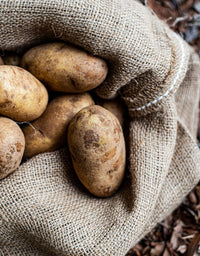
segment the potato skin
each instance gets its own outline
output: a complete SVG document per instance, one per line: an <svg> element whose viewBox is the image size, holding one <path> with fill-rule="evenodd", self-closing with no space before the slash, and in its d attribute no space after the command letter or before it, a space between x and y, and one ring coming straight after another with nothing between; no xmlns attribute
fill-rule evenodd
<svg viewBox="0 0 200 256"><path fill-rule="evenodd" d="M21 66L29 71L41 81L50 89L54 91L66 92L71 93L79 93L88 91L96 87L102 83L107 75L108 69L105 61L97 57L92 56L82 50L73 46L62 43L50 43L37 46L29 50L22 58Z"/></svg>
<svg viewBox="0 0 200 256"><path fill-rule="evenodd" d="M15 122L8 118L0 117L0 142L1 140L0 147L0 179L1 179L5 178L8 174L12 173L20 164L22 159L25 146L25 141L23 133L20 128Z"/></svg>
<svg viewBox="0 0 200 256"><path fill-rule="evenodd" d="M24 133L26 142L24 156L25 158L29 158L37 154L45 152L53 151L67 144L67 128L69 123L72 118L78 111L87 106L94 104L94 103L91 97L87 92L82 94L75 94L58 96L49 103L46 110L41 117L31 123L31 125L27 125L22 129Z"/></svg>
<svg viewBox="0 0 200 256"><path fill-rule="evenodd" d="M118 119L122 127L124 126L125 110L125 105L120 98L113 98L115 99L105 100L103 98L100 105L115 115Z"/></svg>
<svg viewBox="0 0 200 256"><path fill-rule="evenodd" d="M21 59L16 53L12 52L9 52L5 53L5 56L3 56L3 60L5 65L7 65L20 66L21 60Z"/></svg>
<svg viewBox="0 0 200 256"><path fill-rule="evenodd" d="M39 117L43 113L46 108L48 101L48 94L46 88L31 74L27 71L19 67L15 66L6 65L2 65L0 68L0 114L11 118L16 121L24 122L27 121L31 121Z"/></svg>
<svg viewBox="0 0 200 256"><path fill-rule="evenodd" d="M0 65L4 65L3 59L0 57Z"/></svg>
<svg viewBox="0 0 200 256"><path fill-rule="evenodd" d="M125 171L125 143L122 129L118 120L113 114L100 106L95 105L83 109L76 114L70 123L68 129L68 143L74 169L79 179L86 188L94 195L98 197L107 197L113 195L119 187L123 179Z"/></svg>

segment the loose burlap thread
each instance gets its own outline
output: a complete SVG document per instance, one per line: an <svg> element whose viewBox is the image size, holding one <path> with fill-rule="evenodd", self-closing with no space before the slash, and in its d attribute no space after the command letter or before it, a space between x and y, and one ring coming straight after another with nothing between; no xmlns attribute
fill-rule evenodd
<svg viewBox="0 0 200 256"><path fill-rule="evenodd" d="M102 57L108 62L109 73L105 81L96 91L99 96L105 98L113 98L119 93L127 105L130 118L127 140L127 172L123 184L114 196L104 199L93 197L80 183L73 170L67 148L54 152L39 155L22 164L15 172L0 182L0 255L65 255L69 256L98 255L122 256L160 221L181 203L184 198L200 179L200 154L195 140L197 128L200 79L199 71L200 65L198 58L181 38L173 32L146 7L137 1L121 0L33 0L3 0L0 4L0 23L1 31L0 46L2 50L23 51L35 45L45 42L61 40L81 47L92 54Z"/></svg>

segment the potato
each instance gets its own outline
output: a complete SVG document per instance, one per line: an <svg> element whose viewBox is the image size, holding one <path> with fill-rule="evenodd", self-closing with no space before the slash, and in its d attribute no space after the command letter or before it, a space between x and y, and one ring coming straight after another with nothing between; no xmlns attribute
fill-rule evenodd
<svg viewBox="0 0 200 256"><path fill-rule="evenodd" d="M0 65L4 65L3 59L0 57Z"/></svg>
<svg viewBox="0 0 200 256"><path fill-rule="evenodd" d="M48 101L48 94L46 88L31 74L27 71L19 67L15 66L5 65L1 65L0 68L0 114L11 118L16 121L24 122L33 120L39 117L43 113L46 108Z"/></svg>
<svg viewBox="0 0 200 256"><path fill-rule="evenodd" d="M15 53L11 52L7 52L7 54L6 52L4 57L3 55L3 60L5 65L7 65L20 66L21 60L21 58Z"/></svg>
<svg viewBox="0 0 200 256"><path fill-rule="evenodd" d="M122 129L118 120L112 113L97 105L93 105L83 109L77 113L71 121L68 128L68 141L69 149L74 169L79 179L86 188L94 195L98 197L107 197L113 195L119 187L123 179L125 171L125 143Z"/></svg>
<svg viewBox="0 0 200 256"><path fill-rule="evenodd" d="M19 166L22 159L23 154L25 146L25 141L23 133L20 128L15 122L8 118L2 117L0 117L0 142L1 140L0 147L0 179L2 179L15 170Z"/></svg>
<svg viewBox="0 0 200 256"><path fill-rule="evenodd" d="M101 84L104 80L107 74L108 69L105 61L97 57L92 56L80 49L73 46L62 43L48 43L33 48L26 52L22 59L22 66L29 71L41 81L50 89L54 91L66 92L71 93L79 93L88 91L96 87Z"/></svg>
<svg viewBox="0 0 200 256"><path fill-rule="evenodd" d="M28 125L22 128L24 133L26 142L24 156L25 158L29 158L37 154L44 152L53 151L67 144L67 127L69 123L72 118L78 111L87 106L94 104L94 103L91 97L87 92L83 94L65 95L59 96L52 100L49 104L46 110L41 117L31 123L31 125Z"/></svg>
<svg viewBox="0 0 200 256"><path fill-rule="evenodd" d="M125 113L126 115L125 110L125 105L120 98L114 98L116 99L106 100L102 100L100 104L103 107L115 115L118 119L122 127L124 126L124 123Z"/></svg>

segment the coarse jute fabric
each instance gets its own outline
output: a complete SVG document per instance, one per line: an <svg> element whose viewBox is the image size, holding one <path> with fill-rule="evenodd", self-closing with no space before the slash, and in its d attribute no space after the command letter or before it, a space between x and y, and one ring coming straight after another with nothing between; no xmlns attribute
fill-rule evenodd
<svg viewBox="0 0 200 256"><path fill-rule="evenodd" d="M105 82L95 90L99 96L108 99L120 94L127 105L130 118L126 124L129 128L126 134L127 150L127 165L126 176L121 187L114 196L105 199L93 197L80 183L73 170L67 148L54 152L41 154L25 162L12 174L0 182L0 256L26 255L105 256L124 256L128 250L181 203L184 198L200 179L200 153L195 140L197 128L200 79L200 64L198 58L181 38L173 32L146 7L134 0L0 0L0 26L1 30L0 43L1 51L10 50L22 52L34 45L46 42L61 40L81 47L92 54L102 57L108 62L109 72Z"/></svg>

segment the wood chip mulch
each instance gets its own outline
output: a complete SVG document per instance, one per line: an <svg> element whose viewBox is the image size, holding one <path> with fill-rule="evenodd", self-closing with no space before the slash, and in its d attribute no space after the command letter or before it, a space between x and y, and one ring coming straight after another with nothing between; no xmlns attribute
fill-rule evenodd
<svg viewBox="0 0 200 256"><path fill-rule="evenodd" d="M133 248L128 253L126 256L177 256L181 255L188 256L200 256L200 182L187 197L180 206L170 216L160 223L144 238ZM144 4L148 5L159 17L167 22L171 28L182 36L196 51L200 56L200 0L146 0ZM200 121L199 123L198 135L197 135L199 147L200 147Z"/></svg>

